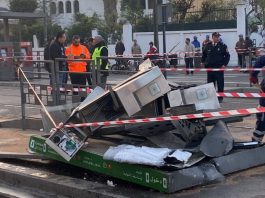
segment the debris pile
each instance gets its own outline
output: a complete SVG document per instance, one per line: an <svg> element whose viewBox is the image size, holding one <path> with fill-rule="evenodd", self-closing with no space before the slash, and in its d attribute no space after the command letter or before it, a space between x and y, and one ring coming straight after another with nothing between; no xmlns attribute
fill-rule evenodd
<svg viewBox="0 0 265 198"><path fill-rule="evenodd" d="M50 137L46 139L46 143L66 160L70 161L83 146L88 138L105 139L111 140L110 135L119 135L120 141L116 147L111 146L105 153L103 157L106 160L110 160L124 163L139 164L161 167L177 168L178 169L189 167L199 162L207 157L219 157L227 154L234 148L234 140L226 125L221 119L212 120L210 124L203 118L172 121L137 123L130 123L117 125L113 125L82 127L76 127L75 124L100 122L167 116L183 115L201 113L206 110L208 111L220 108L214 85L212 84L205 84L199 86L168 82L158 67L152 67L151 62L147 60L140 67L140 71L126 80L106 91L99 87L95 88L92 93L88 95L86 99L72 111L70 116L65 120L64 124L74 126L70 128L63 127L59 129L53 129ZM214 125L210 130L209 125ZM129 140L124 137L131 137ZM244 143L239 145L244 147ZM43 118L45 121L45 114Z"/></svg>

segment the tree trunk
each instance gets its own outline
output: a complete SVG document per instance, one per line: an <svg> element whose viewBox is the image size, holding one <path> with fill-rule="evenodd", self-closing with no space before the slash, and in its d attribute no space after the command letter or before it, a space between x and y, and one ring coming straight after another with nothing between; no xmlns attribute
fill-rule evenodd
<svg viewBox="0 0 265 198"><path fill-rule="evenodd" d="M110 27L115 24L116 24L118 16L117 9L117 0L103 0L104 6L104 15L107 25Z"/></svg>

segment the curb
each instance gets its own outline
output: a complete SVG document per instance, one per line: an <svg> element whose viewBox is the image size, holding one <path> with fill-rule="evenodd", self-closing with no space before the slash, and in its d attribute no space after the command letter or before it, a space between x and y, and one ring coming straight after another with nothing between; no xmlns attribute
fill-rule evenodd
<svg viewBox="0 0 265 198"><path fill-rule="evenodd" d="M24 187L29 188L33 190L35 189L40 190L46 192L55 193L55 194L69 197L88 198L86 197L92 198L96 198L100 197L103 198L122 198L126 196L118 195L113 193L113 188L106 185L93 182L85 180L77 179L65 176L57 175L40 170L36 170L20 166L11 165L7 163L0 162L0 176L1 180L10 185L18 187Z"/></svg>

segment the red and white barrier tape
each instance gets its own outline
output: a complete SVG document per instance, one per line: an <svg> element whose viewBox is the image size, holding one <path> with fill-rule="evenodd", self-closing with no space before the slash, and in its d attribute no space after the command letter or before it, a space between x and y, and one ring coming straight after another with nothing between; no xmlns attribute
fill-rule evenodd
<svg viewBox="0 0 265 198"><path fill-rule="evenodd" d="M159 68L163 71L188 71L199 72L203 71L207 72L212 71L232 71L236 72L253 71L265 71L265 67L261 68L241 68L238 67L234 68L192 68L194 69L188 68L190 69L186 68Z"/></svg>
<svg viewBox="0 0 265 198"><path fill-rule="evenodd" d="M233 92L229 93L221 92L222 93L217 93L217 96L220 97L225 97L240 98L265 98L265 93L243 93Z"/></svg>
<svg viewBox="0 0 265 198"><path fill-rule="evenodd" d="M69 128L80 127L101 126L121 125L126 124L146 123L155 122L171 121L184 120L193 119L206 118L221 117L225 117L239 115L247 115L261 113L265 112L265 107L260 107L256 108L242 109L235 110L223 111L194 114L190 114L177 116L159 117L153 118L138 119L122 120L114 121L94 122L90 123L72 124L68 124L64 125L64 127Z"/></svg>
<svg viewBox="0 0 265 198"><path fill-rule="evenodd" d="M172 55L176 55L184 57L186 53L187 54L198 54L198 53L202 54L202 51L186 52L188 51L174 51L176 52L166 53L154 53L146 54L148 53L142 54L144 53L140 54L133 54L127 53L119 56L115 55L111 55L112 57L116 56L117 57L125 57L142 56L164 56L164 55L168 56ZM253 53L258 52L260 50L265 49L263 48L258 48L255 50L253 50L249 49L251 50L241 49L230 49L228 50L230 54L237 53L235 54L240 53L251 53L249 52Z"/></svg>
<svg viewBox="0 0 265 198"><path fill-rule="evenodd" d="M248 93L230 92L220 92L215 94L217 94L217 97L221 97L236 98L265 98L265 93ZM90 93L94 90L88 87L86 88L74 88L70 89L62 88L61 86L60 91L75 92L85 92L89 94ZM52 87L48 86L47 89L48 91L52 91ZM36 87L35 89L40 89L40 87Z"/></svg>

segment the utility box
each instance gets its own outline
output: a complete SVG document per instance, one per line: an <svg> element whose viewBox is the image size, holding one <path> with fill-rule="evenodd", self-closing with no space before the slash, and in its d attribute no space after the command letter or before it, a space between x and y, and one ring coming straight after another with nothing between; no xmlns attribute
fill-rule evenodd
<svg viewBox="0 0 265 198"><path fill-rule="evenodd" d="M142 107L162 96L171 90L170 86L169 86L167 81L158 67L154 67L149 71L145 73L140 75L128 82L127 82L119 87L115 87L114 90L123 106L128 116L131 116L140 111L141 111Z"/></svg>

